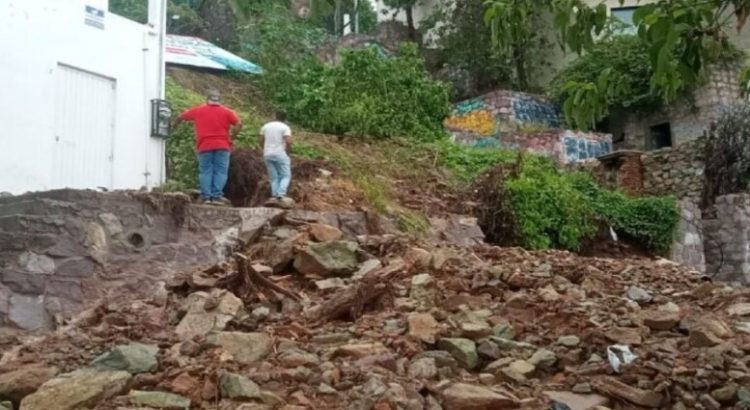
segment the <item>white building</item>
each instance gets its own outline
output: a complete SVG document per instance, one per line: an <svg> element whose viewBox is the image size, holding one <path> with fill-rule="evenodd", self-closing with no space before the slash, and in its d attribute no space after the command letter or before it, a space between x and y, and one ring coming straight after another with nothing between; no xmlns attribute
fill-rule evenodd
<svg viewBox="0 0 750 410"><path fill-rule="evenodd" d="M151 100L163 97L164 80L163 45L166 0L149 0L149 24L143 25L108 12L108 0L0 0L0 190L16 194L31 191L69 187L119 189L157 186L164 180L164 140L151 137Z"/></svg>

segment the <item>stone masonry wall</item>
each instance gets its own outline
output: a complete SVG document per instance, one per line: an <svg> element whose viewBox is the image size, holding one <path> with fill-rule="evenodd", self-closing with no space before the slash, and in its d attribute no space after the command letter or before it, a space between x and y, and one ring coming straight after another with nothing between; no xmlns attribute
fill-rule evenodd
<svg viewBox="0 0 750 410"><path fill-rule="evenodd" d="M711 211L711 218L707 217L703 220L704 240L707 273L719 280L746 285L750 285L750 194L732 194L718 197Z"/></svg>
<svg viewBox="0 0 750 410"><path fill-rule="evenodd" d="M577 162L609 153L612 149L611 135L567 130L561 130L562 118L559 106L542 97L529 94L504 90L500 90L456 104L451 115L446 119L445 124L452 134L455 142L478 147L502 147L523 150L553 157L561 163Z"/></svg>
<svg viewBox="0 0 750 410"><path fill-rule="evenodd" d="M310 212L293 210L287 212L270 208L231 208L189 205L186 197L163 195L60 190L0 199L0 327L8 326L29 330L47 330L98 300L107 299L150 297L163 292L164 282L173 274L194 266L204 266L226 261L237 244L253 240L267 224L273 224L283 217L304 221L323 221L340 229L349 238L372 233L366 215L361 212ZM378 228L390 231L387 221L381 221Z"/></svg>
<svg viewBox="0 0 750 410"><path fill-rule="evenodd" d="M695 91L690 99L681 99L659 111L648 114L620 114L613 117L610 130L613 135L624 136L624 141L619 143L617 148L628 149L649 150L655 148L649 137L651 127L665 123L670 123L672 138L672 146L676 146L703 136L709 129L711 124L726 107L742 103L740 76L742 69L742 64L731 64L727 65L715 66L708 70L709 74L707 83Z"/></svg>
<svg viewBox="0 0 750 410"><path fill-rule="evenodd" d="M644 172L643 193L647 195L673 195L680 199L689 198L696 200L701 197L705 182L705 169L704 158L705 140L701 138L670 148L665 148L658 150L646 152L641 157Z"/></svg>

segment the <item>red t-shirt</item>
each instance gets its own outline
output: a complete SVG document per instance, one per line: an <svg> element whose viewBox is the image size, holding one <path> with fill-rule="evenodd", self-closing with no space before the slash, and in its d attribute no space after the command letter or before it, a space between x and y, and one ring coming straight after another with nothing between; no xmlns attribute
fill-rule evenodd
<svg viewBox="0 0 750 410"><path fill-rule="evenodd" d="M239 124L240 120L236 113L223 105L217 104L204 104L185 111L180 118L186 121L191 121L195 123L195 130L197 150L201 152L224 149L229 150L232 144L230 140L229 131L231 125Z"/></svg>

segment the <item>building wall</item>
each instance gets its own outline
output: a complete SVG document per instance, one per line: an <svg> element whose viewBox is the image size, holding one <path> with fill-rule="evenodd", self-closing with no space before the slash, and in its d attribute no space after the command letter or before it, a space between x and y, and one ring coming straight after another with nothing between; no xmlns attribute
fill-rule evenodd
<svg viewBox="0 0 750 410"><path fill-rule="evenodd" d="M105 188L135 188L158 185L164 178L164 142L150 137L150 99L160 97L162 77L159 56L159 36L156 30L107 12L104 17L104 30L84 24L86 4L107 10L107 0L0 0L0 87L3 97L0 101L0 118L3 124L3 147L0 151L0 190L16 194L29 191L57 188L54 184L54 163L56 151L56 103L58 63L116 81L114 138L112 185Z"/></svg>
<svg viewBox="0 0 750 410"><path fill-rule="evenodd" d="M697 89L689 99L681 99L656 112L645 114L641 113L614 113L611 118L609 131L616 137L622 137L621 141L616 140L616 146L620 149L627 149L650 150L657 148L650 137L651 127L666 123L670 124L673 146L701 137L708 131L712 122L717 119L724 108L730 106L743 103L739 78L743 66L736 64L723 66L715 66L709 69L709 76L707 84Z"/></svg>

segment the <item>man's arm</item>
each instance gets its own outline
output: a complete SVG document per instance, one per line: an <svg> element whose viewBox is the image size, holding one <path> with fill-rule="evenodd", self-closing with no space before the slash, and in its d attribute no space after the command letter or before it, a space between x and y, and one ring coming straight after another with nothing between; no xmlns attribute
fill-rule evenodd
<svg viewBox="0 0 750 410"><path fill-rule="evenodd" d="M292 133L291 128L287 127L286 132L285 130L284 138L285 150L289 153L292 146Z"/></svg>
<svg viewBox="0 0 750 410"><path fill-rule="evenodd" d="M232 140L236 139L240 133L243 127L243 125L240 121L239 123L232 125L230 131L230 135Z"/></svg>
<svg viewBox="0 0 750 410"><path fill-rule="evenodd" d="M176 129L176 127L180 126L183 122L188 121L192 121L194 120L195 108L192 108L185 111L180 115L173 120L171 125L171 129Z"/></svg>
<svg viewBox="0 0 750 410"><path fill-rule="evenodd" d="M171 128L169 129L174 130L181 125L184 121L180 116L178 116L172 120L171 127Z"/></svg>

